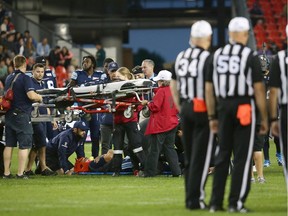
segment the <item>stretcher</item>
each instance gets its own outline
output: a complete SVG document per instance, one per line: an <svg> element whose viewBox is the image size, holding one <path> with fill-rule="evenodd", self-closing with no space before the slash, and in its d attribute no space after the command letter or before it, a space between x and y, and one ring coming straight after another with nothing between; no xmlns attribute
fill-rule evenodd
<svg viewBox="0 0 288 216"><path fill-rule="evenodd" d="M39 121L64 120L67 122L71 122L79 119L84 115L100 113L115 113L118 109L125 110L123 115L127 118L133 117L133 109L141 103L141 99L145 96L152 95L153 85L153 81L145 79L136 79L138 80L121 81L104 84L100 84L88 86L68 88L43 89L35 91L43 97L43 103L33 103L34 108L31 114L32 121L36 122ZM51 109L53 111L48 115L40 115L39 110L40 107L46 107ZM134 102L131 102L131 98L135 98Z"/></svg>

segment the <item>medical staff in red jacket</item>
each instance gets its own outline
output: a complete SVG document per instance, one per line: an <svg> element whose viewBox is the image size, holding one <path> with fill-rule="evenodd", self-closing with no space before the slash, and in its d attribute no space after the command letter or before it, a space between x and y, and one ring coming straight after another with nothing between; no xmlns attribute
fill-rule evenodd
<svg viewBox="0 0 288 216"><path fill-rule="evenodd" d="M162 150L169 164L173 176L177 177L181 175L181 170L178 161L178 157L174 147L176 133L178 124L179 124L178 113L174 104L169 85L172 75L168 70L163 70L158 73L158 75L152 79L157 82L159 87L152 101L148 102L147 100L142 101L142 105L146 105L150 111L150 117L146 131L144 135L151 135L150 144L150 150L147 156L145 166L144 173L144 177L152 177L157 175L157 168L159 156Z"/></svg>

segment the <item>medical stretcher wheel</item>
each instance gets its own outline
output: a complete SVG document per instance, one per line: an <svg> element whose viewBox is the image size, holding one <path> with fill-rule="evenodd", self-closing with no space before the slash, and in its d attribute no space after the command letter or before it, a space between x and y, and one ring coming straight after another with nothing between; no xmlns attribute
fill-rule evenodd
<svg viewBox="0 0 288 216"><path fill-rule="evenodd" d="M127 106L129 107L123 111L125 112L123 113L125 118L131 118L132 117L134 112L131 106Z"/></svg>
<svg viewBox="0 0 288 216"><path fill-rule="evenodd" d="M146 106L142 109L142 113L143 117L148 118L150 117L150 111L148 107Z"/></svg>
<svg viewBox="0 0 288 216"><path fill-rule="evenodd" d="M71 123L73 120L73 112L72 111L68 111L65 115L64 119L65 119L66 122Z"/></svg>

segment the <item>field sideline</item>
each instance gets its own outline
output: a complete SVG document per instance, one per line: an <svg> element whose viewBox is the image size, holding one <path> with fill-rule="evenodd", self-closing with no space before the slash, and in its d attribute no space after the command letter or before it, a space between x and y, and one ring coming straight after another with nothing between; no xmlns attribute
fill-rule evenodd
<svg viewBox="0 0 288 216"><path fill-rule="evenodd" d="M206 211L199 210L191 212L184 208L184 191L183 178L176 178L161 176L154 178L140 178L132 176L122 176L114 178L106 175L94 175L76 176L65 176L47 177L37 176L27 180L20 180L16 179L8 180L0 179L0 207L1 215L27 215L31 216L36 215L54 215L115 215L119 216L136 215L155 216L161 215L165 216L208 215L231 215L225 212L212 214ZM252 184L252 188L245 206L253 211L248 215L287 216L287 194L284 179L282 172L282 167L277 166L275 156L271 153L275 151L273 143L270 150L271 156L272 166L264 169L267 184ZM208 203L211 190L212 176L209 176L206 188L207 198ZM15 175L15 161L12 165L12 171ZM17 156L14 152L14 160ZM227 204L225 201L225 208Z"/></svg>

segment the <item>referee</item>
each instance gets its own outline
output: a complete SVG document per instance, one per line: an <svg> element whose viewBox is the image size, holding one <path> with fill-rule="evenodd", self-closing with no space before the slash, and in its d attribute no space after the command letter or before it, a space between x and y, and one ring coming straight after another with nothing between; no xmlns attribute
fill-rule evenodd
<svg viewBox="0 0 288 216"><path fill-rule="evenodd" d="M190 43L190 47L178 54L175 64L175 71L173 72L172 79L170 86L175 104L181 115L181 118L183 134L184 156L185 160L184 164L185 188L185 200L186 208L191 210L196 209L205 209L207 205L203 202L205 197L204 188L206 182L211 156L213 140L213 135L209 129L209 124L207 116L207 111L204 99L204 67L210 54L207 50L211 44L211 40L212 30L211 25L206 21L202 20L194 23L191 28Z"/></svg>
<svg viewBox="0 0 288 216"><path fill-rule="evenodd" d="M265 88L259 59L256 52L245 46L248 40L249 21L243 17L235 17L230 22L228 27L229 33L229 43L215 52L206 77L205 89L206 103L208 110L208 116L210 128L214 133L218 132L219 140L219 150L215 160L215 169L212 193L210 204L210 212L223 210L223 203L225 186L228 174L230 158L233 152L234 160L234 168L231 174L231 185L229 199L229 212L237 212L246 213L247 209L243 206L250 189L251 162L256 125L255 110L255 101L260 112L261 118L259 133L264 135L268 129L265 93ZM215 95L217 99L217 110L216 107L216 102Z"/></svg>
<svg viewBox="0 0 288 216"><path fill-rule="evenodd" d="M287 50L283 50L278 52L276 58L272 63L271 68L271 72L269 84L270 86L270 101L269 101L271 127L272 135L279 136L280 140L280 146L284 156L284 173L286 178L287 188L288 188L287 152L287 62L288 64ZM280 128L279 125L277 114L277 101L280 106ZM286 27L286 35L288 38L288 24ZM279 94L278 100L276 99Z"/></svg>

